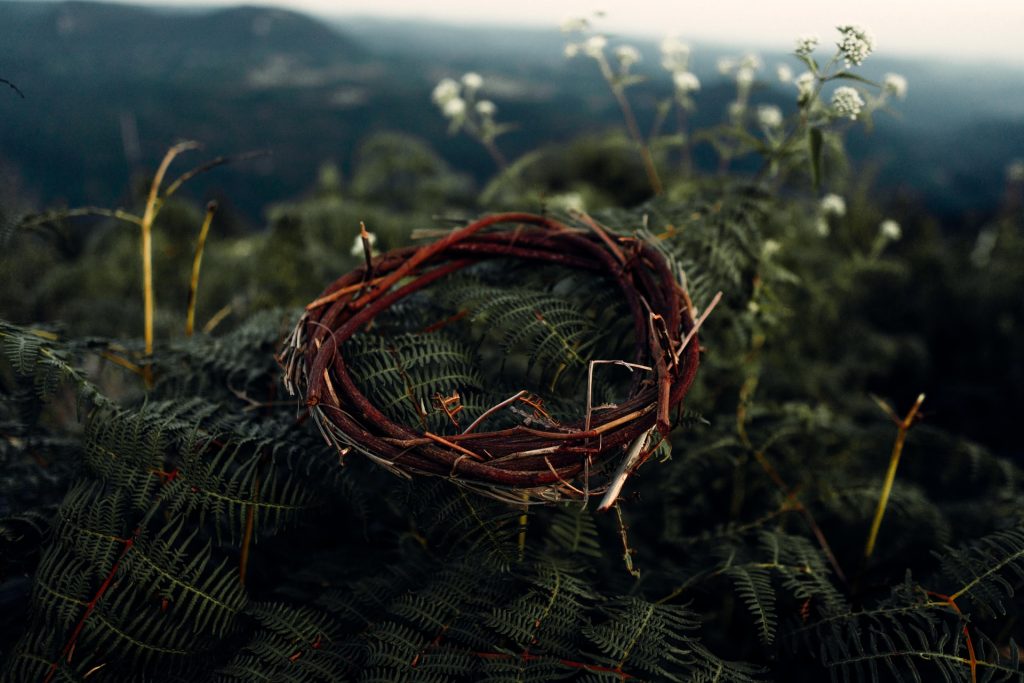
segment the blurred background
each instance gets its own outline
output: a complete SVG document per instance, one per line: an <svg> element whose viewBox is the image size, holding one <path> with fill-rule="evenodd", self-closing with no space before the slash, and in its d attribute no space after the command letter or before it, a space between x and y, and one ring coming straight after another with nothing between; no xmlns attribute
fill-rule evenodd
<svg viewBox="0 0 1024 683"><path fill-rule="evenodd" d="M221 169L202 184L202 199L217 198L223 203L219 220L250 230L265 224L269 206L309 191L326 162L346 180L358 175L366 143L381 133L398 131L416 137L457 173L469 192L480 187L495 171L485 151L469 137L447 135L447 123L430 104L430 91L441 78L475 70L486 79L482 94L497 104L501 120L514 126L500 141L510 160L541 146L622 128L618 111L592 62L563 57L564 38L557 26L565 15L590 15L594 6L580 2L475 3L387 1L361 5L299 0L278 8L162 2L151 5L0 1L0 76L18 85L24 100L5 92L0 101L0 203L40 207L129 204L167 147L181 138L202 141L209 156L267 149L271 156ZM756 100L778 103L787 114L796 109L793 85L776 77L778 65L801 71L791 54L797 34L817 33L829 51L836 24L859 21L873 29L878 47L860 72L872 79L895 71L909 80L909 96L891 112L880 112L870 133L852 131L847 149L879 199L924 205L946 227L978 227L990 219L1002 198L1006 172L1024 153L1024 5L1015 2L949 3L891 3L871 0L840 8L831 3L605 3L606 14L594 27L638 47L643 58L634 70L649 80L631 93L642 127L649 127L657 103L671 94L671 81L659 65L658 40L671 32L693 45L690 67L703 83L692 122L695 129L721 120L735 89L730 76L718 74L718 60L756 51L763 63L755 89Z"/></svg>

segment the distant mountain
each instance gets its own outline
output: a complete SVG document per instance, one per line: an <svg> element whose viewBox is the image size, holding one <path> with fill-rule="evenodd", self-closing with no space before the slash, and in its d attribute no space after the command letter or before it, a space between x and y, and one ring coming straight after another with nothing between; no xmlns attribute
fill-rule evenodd
<svg viewBox="0 0 1024 683"><path fill-rule="evenodd" d="M173 80L234 76L284 56L295 66L312 67L358 60L366 55L359 45L332 28L302 14L278 9L246 6L219 10L172 10L78 1L53 3L0 2L0 52L22 67L34 67L39 76L89 78L105 81L127 78L169 78Z"/></svg>
<svg viewBox="0 0 1024 683"><path fill-rule="evenodd" d="M322 161L333 160L347 173L361 141L377 131L398 130L423 137L457 168L485 181L494 166L481 148L464 136L451 137L429 98L436 80L474 69L486 77L485 95L498 103L500 120L517 125L500 143L511 159L538 146L622 126L619 114L592 62L563 58L564 37L555 30L462 27L416 22L353 18L321 20L290 11L259 7L177 10L86 2L0 2L0 76L18 84L26 98L0 90L0 177L13 178L35 205L130 203L127 192L143 171L153 168L168 145L184 137L206 142L208 156L268 148L274 156L219 170L200 185L235 206L251 225L259 225L264 207L308 189ZM873 135L852 134L849 147L856 159L870 163L880 188L926 203L951 225L968 215L981 221L999 198L1005 164L1024 153L1024 72L998 65L937 63L891 59L873 54L862 72L873 79L894 70L910 80L909 98L893 107L895 115L879 113ZM734 90L714 68L718 56L742 54L742 50L696 43L691 63L704 84L692 122L697 128L720 121ZM645 55L638 72L649 79L633 93L639 118L648 127L658 100L669 95L669 83L658 63L656 43L633 41ZM785 62L798 69L791 55L768 53L754 100L794 107L794 89L775 78L775 65Z"/></svg>

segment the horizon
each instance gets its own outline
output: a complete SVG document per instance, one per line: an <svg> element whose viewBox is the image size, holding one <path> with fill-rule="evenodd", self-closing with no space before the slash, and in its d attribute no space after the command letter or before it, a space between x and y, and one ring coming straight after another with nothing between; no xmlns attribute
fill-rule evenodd
<svg viewBox="0 0 1024 683"><path fill-rule="evenodd" d="M869 28L876 38L876 52L887 56L1024 65L1024 50L1018 38L1024 30L1024 3L1014 0L990 0L968 6L952 2L925 3L914 0L895 4L890 0L861 0L854 10L831 4L787 1L757 5L740 0L721 0L710 7L684 0L666 8L654 0L609 0L596 5L588 0L565 0L554 3L537 0L522 0L513 7L465 0L439 0L426 6L416 0L378 0L372 5L324 0L278 0L274 2L239 2L232 0L103 0L115 4L184 9L212 9L248 5L294 10L328 21L349 18L407 21L486 28L533 29L551 28L555 32L563 19L573 16L592 16L595 9L603 9L605 16L595 23L595 29L606 34L644 39L658 39L673 33L685 39L764 50L790 51L797 35L818 34L824 47L832 42L835 25L860 24ZM687 18L699 15L699 24L687 27ZM21 2L57 2L61 0L17 0Z"/></svg>

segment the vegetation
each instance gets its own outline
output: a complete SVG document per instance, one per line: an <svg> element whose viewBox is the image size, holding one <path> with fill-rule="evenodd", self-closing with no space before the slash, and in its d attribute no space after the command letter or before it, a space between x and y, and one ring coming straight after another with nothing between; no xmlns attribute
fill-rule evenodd
<svg viewBox="0 0 1024 683"><path fill-rule="evenodd" d="M367 140L349 180L328 163L306 198L271 208L266 231L246 234L177 194L171 155L131 208L0 214L0 677L6 681L621 681L1020 680L1024 527L1018 409L1023 403L1024 178L1009 175L995 217L978 235L941 233L927 214L873 201L842 150L848 129L897 97L898 83L865 84L854 67L870 54L870 40L858 27L843 27L839 52L822 60L805 39L794 56L812 72L781 111L751 92L752 58L732 63L734 104L724 122L705 129L674 116L702 106L676 44L667 46L672 89L661 109L676 128L625 125L625 133L579 139L513 156L480 193L421 140L390 132ZM700 331L701 369L670 436L628 481L616 509L599 513L593 501L526 506L516 489L499 501L440 478L394 476L362 453L336 449L282 379L281 343L323 286L380 251L443 235L479 214L508 208L543 212L576 227L647 241L679 267L691 306L703 312L722 294ZM628 354L630 326L617 290L605 277L512 261L486 261L407 298L342 346L358 387L392 420L449 434L521 389L531 398L495 419L556 427L587 410L587 362ZM642 91L624 50L583 22L569 40L608 80L610 102ZM596 379L594 404L614 404L639 374L611 366ZM502 126L465 128L458 117L474 110L439 102L451 128L502 152ZM225 170L202 163L178 178L195 187ZM703 152L715 155L714 173L691 161ZM446 399L459 391L461 413Z"/></svg>

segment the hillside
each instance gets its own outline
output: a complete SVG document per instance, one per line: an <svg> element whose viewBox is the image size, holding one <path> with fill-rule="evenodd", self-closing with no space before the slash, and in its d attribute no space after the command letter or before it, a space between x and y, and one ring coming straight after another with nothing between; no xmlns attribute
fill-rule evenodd
<svg viewBox="0 0 1024 683"><path fill-rule="evenodd" d="M302 194L312 183L321 163L332 160L348 175L361 143L377 131L400 130L423 138L455 167L484 182L494 170L490 159L468 139L447 137L445 123L429 102L429 92L439 79L473 69L487 75L487 95L498 103L501 119L515 125L501 143L512 159L542 143L563 143L581 134L597 134L618 125L618 113L590 65L562 58L563 39L557 30L487 29L354 18L321 20L288 11L251 7L180 11L86 2L33 3L0 1L0 76L20 85L25 100L6 92L0 98L0 170L21 201L34 206L131 203L129 194L172 141L183 138L200 139L214 155L267 149L273 156L219 171L210 191L251 227L260 226L267 205ZM889 196L931 205L946 225L981 222L999 199L1005 164L1024 153L1024 74L997 65L929 63L878 58L866 65L866 73L875 79L892 70L908 77L911 95L895 115L880 112L872 135L852 137L850 155L873 172L875 184ZM699 44L694 47L694 68L704 84L692 123L700 128L719 120L734 92L717 72L714 64L720 56L742 54L742 49ZM668 80L658 67L654 43L638 41L646 59L637 67L648 82L634 92L642 125L649 126L657 101L668 94ZM792 87L777 82L775 65L794 60L781 52L765 55L756 97L792 107ZM970 155L949 151L970 148Z"/></svg>

